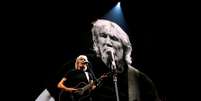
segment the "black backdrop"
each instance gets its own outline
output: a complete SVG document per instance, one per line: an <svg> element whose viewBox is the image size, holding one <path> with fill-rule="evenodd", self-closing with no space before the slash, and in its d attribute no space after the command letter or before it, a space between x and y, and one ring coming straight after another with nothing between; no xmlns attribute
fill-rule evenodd
<svg viewBox="0 0 201 101"><path fill-rule="evenodd" d="M78 1L67 1L65 2L53 1L13 2L7 2L5 8L3 5L3 30L4 28L2 40L4 39L2 46L2 56L6 67L5 70L8 71L6 82L11 80L10 86L15 86L21 90L25 88L31 88L31 97L33 101L40 92L45 88L45 83L65 62L74 58L78 53L88 51L87 49L91 49L91 38L90 29L92 21L103 16L109 10L115 5L116 0L88 0L87 2L84 0ZM189 54L186 53L188 43L185 39L190 40L185 34L189 32L191 26L186 18L189 13L187 8L175 2L167 2L122 0L122 7L129 29L129 35L134 48L133 55L134 60L133 65L140 70L146 73L152 79L156 86L162 99L165 101L169 98L169 95L177 95L178 92L182 83L178 82L183 79L185 67L188 65L186 58ZM16 79L15 83L12 82Z"/></svg>

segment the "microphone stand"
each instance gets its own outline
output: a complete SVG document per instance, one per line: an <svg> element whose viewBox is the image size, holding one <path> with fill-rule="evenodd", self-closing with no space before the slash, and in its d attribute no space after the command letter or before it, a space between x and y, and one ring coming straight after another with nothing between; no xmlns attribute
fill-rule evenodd
<svg viewBox="0 0 201 101"><path fill-rule="evenodd" d="M117 83L117 71L115 61L113 59L112 63L111 68L113 72L113 80L115 88L116 100L119 101L119 95Z"/></svg>

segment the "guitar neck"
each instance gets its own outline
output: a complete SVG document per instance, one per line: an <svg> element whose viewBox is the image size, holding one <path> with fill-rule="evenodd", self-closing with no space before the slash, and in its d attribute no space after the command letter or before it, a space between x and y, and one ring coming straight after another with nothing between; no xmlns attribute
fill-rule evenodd
<svg viewBox="0 0 201 101"><path fill-rule="evenodd" d="M91 80L90 83L83 87L82 88L83 91L86 91L87 90L95 84L97 84L97 86L98 86L100 82L101 82L103 78L108 77L106 76L113 74L110 72L106 74L105 73L103 77L103 75L100 77L95 81Z"/></svg>

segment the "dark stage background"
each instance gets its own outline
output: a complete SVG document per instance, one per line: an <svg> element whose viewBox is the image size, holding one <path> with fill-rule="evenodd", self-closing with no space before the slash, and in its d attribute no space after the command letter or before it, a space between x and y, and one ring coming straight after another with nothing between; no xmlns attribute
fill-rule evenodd
<svg viewBox="0 0 201 101"><path fill-rule="evenodd" d="M14 92L19 95L18 91L24 89L29 89L31 95L31 99L34 100L45 88L45 83L61 68L63 64L75 58L80 53L84 53L90 51L92 45L90 32L91 22L98 18L100 18L112 8L116 5L116 0L87 0L82 0L78 1L68 1L64 2L54 1L40 2L42 1L25 2L21 3L19 2L5 3L9 6L4 7L5 14L3 15L5 23L3 29L5 30L4 39L2 47L4 60L6 60L5 65L8 72L6 82L11 80L11 86L20 90ZM177 96L177 94L180 90L180 85L183 85L179 81L183 79L184 74L182 70L186 69L184 64L187 60L184 59L189 56L186 53L186 45L187 45L185 33L189 31L190 26L185 18L187 13L186 8L174 2L166 2L126 0L122 0L121 4L125 19L128 25L128 34L133 45L133 66L145 73L153 80L159 92L162 101L167 101L171 99L171 96Z"/></svg>

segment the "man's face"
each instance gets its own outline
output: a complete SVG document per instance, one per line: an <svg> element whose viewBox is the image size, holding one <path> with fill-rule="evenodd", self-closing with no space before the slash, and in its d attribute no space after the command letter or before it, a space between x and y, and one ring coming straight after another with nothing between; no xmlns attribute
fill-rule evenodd
<svg viewBox="0 0 201 101"><path fill-rule="evenodd" d="M103 61L107 64L108 64L109 51L113 50L114 52L115 61L119 61L123 59L123 46L120 40L115 36L113 35L115 34L104 32L102 33L100 33L98 38L98 42L97 44L100 51L101 57Z"/></svg>
<svg viewBox="0 0 201 101"><path fill-rule="evenodd" d="M81 70L87 67L86 64L86 59L81 57L82 58L80 58L77 60L78 64L78 70Z"/></svg>

